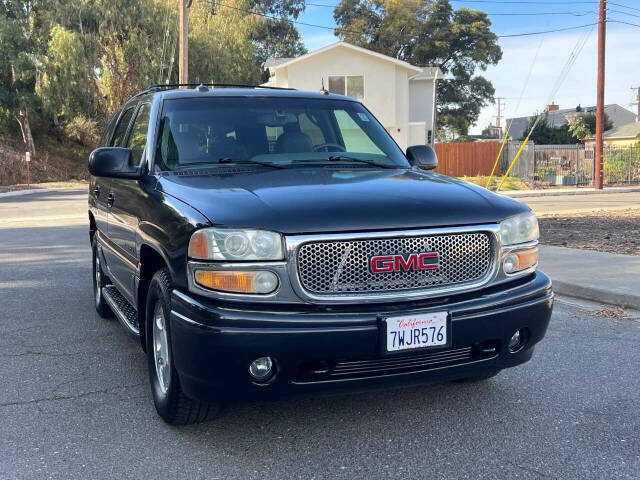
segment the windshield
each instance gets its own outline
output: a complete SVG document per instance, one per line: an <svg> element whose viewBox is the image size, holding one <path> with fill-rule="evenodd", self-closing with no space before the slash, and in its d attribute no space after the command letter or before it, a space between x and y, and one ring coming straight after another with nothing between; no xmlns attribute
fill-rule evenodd
<svg viewBox="0 0 640 480"><path fill-rule="evenodd" d="M346 163L365 162L370 166L409 167L405 156L381 125L360 103L342 100L264 97L208 97L198 98L169 99L164 102L156 152L156 163L163 171L222 163L239 162L267 163L283 166L296 166L314 163L342 162Z"/></svg>

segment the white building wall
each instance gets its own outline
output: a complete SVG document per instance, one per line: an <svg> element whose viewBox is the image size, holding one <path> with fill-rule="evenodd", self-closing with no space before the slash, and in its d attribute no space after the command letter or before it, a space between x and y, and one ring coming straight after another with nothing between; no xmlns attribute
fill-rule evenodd
<svg viewBox="0 0 640 480"><path fill-rule="evenodd" d="M421 143L426 142L428 136L427 132L433 129L433 107L434 81L430 79L416 80L409 82L410 99L409 122L424 123L424 138Z"/></svg>
<svg viewBox="0 0 640 480"><path fill-rule="evenodd" d="M400 147L405 151L408 145L409 131L409 89L408 72L405 68L396 67L395 77L396 81L395 92L395 118L396 118L393 131L390 132Z"/></svg>
<svg viewBox="0 0 640 480"><path fill-rule="evenodd" d="M364 98L362 102L376 117L402 148L406 149L408 137L409 105L409 87L408 76L412 72L391 62L344 47L339 47L300 60L286 67L276 68L275 86L290 87L302 90L319 91L324 78L324 87L328 89L328 76L333 75L364 75Z"/></svg>

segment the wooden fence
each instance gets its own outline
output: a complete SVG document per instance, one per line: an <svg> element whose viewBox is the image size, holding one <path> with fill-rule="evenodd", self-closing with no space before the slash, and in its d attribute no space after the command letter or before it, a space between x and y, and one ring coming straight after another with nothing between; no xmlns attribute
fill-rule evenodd
<svg viewBox="0 0 640 480"><path fill-rule="evenodd" d="M471 142L449 143L435 143L435 150L438 157L438 165L436 172L446 175L456 177L481 175L486 176L490 175L492 169L500 148L500 142ZM501 173L497 170L496 174Z"/></svg>

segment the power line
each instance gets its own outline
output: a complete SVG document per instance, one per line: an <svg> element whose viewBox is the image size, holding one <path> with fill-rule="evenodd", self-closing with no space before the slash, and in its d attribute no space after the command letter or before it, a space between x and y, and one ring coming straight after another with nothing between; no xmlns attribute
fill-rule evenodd
<svg viewBox="0 0 640 480"><path fill-rule="evenodd" d="M249 14L258 16L276 21L285 21L294 24L335 31L338 30L342 32L360 34L364 32L358 31L345 28L314 24L290 19L283 17L277 17L252 10L249 10L218 2L217 5L239 11ZM495 35L499 38L505 38L527 36L565 31L583 28L595 25L598 23L591 23L572 27L567 27L556 29L541 31L530 32L515 34ZM421 37L410 34L409 38L417 39Z"/></svg>
<svg viewBox="0 0 640 480"><path fill-rule="evenodd" d="M616 23L628 25L638 27L640 27L640 24L637 24L623 21L610 19L612 20L607 20L607 23Z"/></svg>
<svg viewBox="0 0 640 480"><path fill-rule="evenodd" d="M493 4L500 4L507 5L511 4L516 5L525 4L542 6L547 5L572 5L599 4L599 2L595 0L583 0L561 1L546 1L524 0L449 0L453 3L470 3ZM607 1L608 5L612 5L640 12L640 8L630 6L614 2ZM306 3L306 5L335 8L338 5L311 3Z"/></svg>
<svg viewBox="0 0 640 480"><path fill-rule="evenodd" d="M453 3L478 3L501 4L525 4L546 5L561 4L559 5L582 4L598 4L598 1L591 0L579 1L557 1L543 2L539 1L517 0L449 0Z"/></svg>
<svg viewBox="0 0 640 480"><path fill-rule="evenodd" d="M569 30L573 30L587 27L597 25L597 22L593 23L587 24L571 27L568 27L550 30L522 33L516 34L500 35L496 35L500 38L518 37L535 35L565 31Z"/></svg>
<svg viewBox="0 0 640 480"><path fill-rule="evenodd" d="M626 5L614 2L607 2L608 5L612 5L640 12L640 8L628 6Z"/></svg>
<svg viewBox="0 0 640 480"><path fill-rule="evenodd" d="M620 11L622 10L607 9L607 14L610 13L616 13L633 17L640 18L640 15L634 14L628 12Z"/></svg>
<svg viewBox="0 0 640 480"><path fill-rule="evenodd" d="M564 15L579 16L583 16L591 14L597 14L597 11L590 10L592 11L573 12L569 11L555 12L493 12L482 12L489 16L537 16L541 15L545 16L552 15ZM332 8L336 8L337 5L324 4L320 4L316 3L306 2L306 6L311 6Z"/></svg>

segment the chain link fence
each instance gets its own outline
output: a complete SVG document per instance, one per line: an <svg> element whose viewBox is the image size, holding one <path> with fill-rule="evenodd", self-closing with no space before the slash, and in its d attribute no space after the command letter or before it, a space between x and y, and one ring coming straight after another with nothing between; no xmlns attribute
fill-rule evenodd
<svg viewBox="0 0 640 480"><path fill-rule="evenodd" d="M537 145L529 142L523 151L518 161L512 170L509 176L519 178L536 188L542 188L556 186L594 186L595 170L595 147L586 147L582 144L570 145ZM622 146L605 146L603 153L604 184L609 186L633 184L640 184L640 143L634 145ZM508 142L505 146L500 162L501 171L505 172L523 142Z"/></svg>

